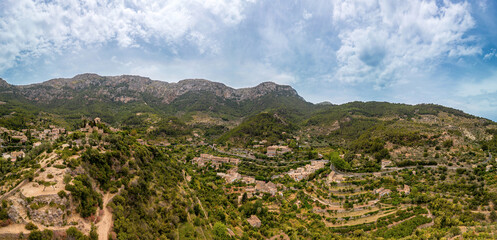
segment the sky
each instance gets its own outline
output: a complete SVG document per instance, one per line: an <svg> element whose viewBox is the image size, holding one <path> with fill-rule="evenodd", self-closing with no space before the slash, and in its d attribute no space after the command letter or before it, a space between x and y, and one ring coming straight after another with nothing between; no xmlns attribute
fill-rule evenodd
<svg viewBox="0 0 497 240"><path fill-rule="evenodd" d="M174 82L190 78L202 78L223 83L234 88L254 86L262 82L269 81L293 86L307 101L315 103L325 101L338 104L354 101L384 101L409 104L434 103L460 109L468 113L497 121L497 2L492 0L457 1L453 0L322 0L297 1L287 0L166 0L0 0L0 77L12 84L30 84L61 77L72 77L81 73L95 73L107 76L127 74L145 76L155 80Z"/></svg>

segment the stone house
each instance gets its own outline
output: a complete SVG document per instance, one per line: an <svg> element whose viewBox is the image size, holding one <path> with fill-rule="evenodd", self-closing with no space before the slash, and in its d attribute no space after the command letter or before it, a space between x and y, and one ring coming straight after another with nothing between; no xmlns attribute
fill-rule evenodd
<svg viewBox="0 0 497 240"><path fill-rule="evenodd" d="M10 153L10 156L12 161L16 161L17 159L21 157L21 158L25 156L25 154L22 150L20 151L15 151Z"/></svg>
<svg viewBox="0 0 497 240"><path fill-rule="evenodd" d="M251 217L247 219L247 221L252 227L259 228L261 226L261 222L259 218L255 215L252 215Z"/></svg>
<svg viewBox="0 0 497 240"><path fill-rule="evenodd" d="M270 157L273 157L277 155L286 153L287 152L291 152L291 149L287 146L280 146L275 145L267 147L267 151L266 155Z"/></svg>
<svg viewBox="0 0 497 240"><path fill-rule="evenodd" d="M300 167L296 169L291 170L286 174L290 176L290 177L296 181L300 181L307 177L316 171L324 167L326 163L326 161L311 161L311 163L302 167Z"/></svg>
<svg viewBox="0 0 497 240"><path fill-rule="evenodd" d="M223 163L227 163L237 165L240 161L239 159L235 158L223 157L219 157L208 154L201 154L200 157L197 157L193 159L193 162L197 164L197 165L201 167L205 166L208 162L210 162L217 168Z"/></svg>
<svg viewBox="0 0 497 240"><path fill-rule="evenodd" d="M256 192L261 192L270 194L274 196L277 192L277 188L276 184L275 184L271 182L265 183L267 182L261 181L256 181L256 183L255 188Z"/></svg>
<svg viewBox="0 0 497 240"><path fill-rule="evenodd" d="M344 179L343 175L339 174L338 174L334 171L333 171L328 175L327 180L327 182L330 183L334 182L341 183L341 182L345 180Z"/></svg>
<svg viewBox="0 0 497 240"><path fill-rule="evenodd" d="M378 189L376 189L372 192L375 194L379 194L379 196L380 198L386 195L390 195L391 191L390 189L386 189L382 187Z"/></svg>
<svg viewBox="0 0 497 240"><path fill-rule="evenodd" d="M404 184L404 186L402 187L397 188L397 191L402 194L406 195L410 194L410 188L409 186Z"/></svg>
<svg viewBox="0 0 497 240"><path fill-rule="evenodd" d="M11 139L15 139L22 143L24 143L28 140L27 136L23 135L15 135L11 137L13 138Z"/></svg>

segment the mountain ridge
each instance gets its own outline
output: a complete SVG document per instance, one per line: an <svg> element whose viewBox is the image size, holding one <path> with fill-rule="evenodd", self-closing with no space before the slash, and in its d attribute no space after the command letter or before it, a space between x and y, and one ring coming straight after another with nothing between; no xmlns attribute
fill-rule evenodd
<svg viewBox="0 0 497 240"><path fill-rule="evenodd" d="M206 126L216 126L221 129L232 128L256 115L266 112L277 115L301 129L310 130L315 136L326 135L340 129L351 129L349 136L357 136L353 132L359 128L363 131L385 120L394 121L421 119L427 114L435 118L444 112L452 116L475 120L478 125L493 124L493 121L465 113L459 110L434 104L420 104L414 105L383 102L362 102L356 101L338 105L327 102L314 104L306 101L291 86L278 84L271 82L264 82L252 87L234 89L224 84L203 79L185 79L173 84L135 75L107 76L87 73L77 75L71 78L56 78L40 83L25 85L12 85L3 80L0 81L0 99L3 103L0 110L5 115L3 120L18 128L25 127L23 123L38 116L49 114L51 120L68 127L75 127L81 119L98 117L107 123L116 126L126 126L131 128L142 127L161 118L175 117L192 125L209 122ZM13 112L24 113L17 116L18 120L6 117ZM272 123L271 118L259 117L264 120L257 124ZM233 133L228 134L234 136L244 136L245 132ZM252 126L250 121L245 125Z"/></svg>
<svg viewBox="0 0 497 240"><path fill-rule="evenodd" d="M204 79L186 79L173 83L151 79L146 77L131 75L109 76L102 76L95 74L86 73L77 75L72 78L56 78L41 83L37 83L26 85L15 85L9 84L5 81L0 84L0 86L13 88L19 94L27 98L28 100L43 103L50 103L54 100L59 99L72 99L77 91L92 90L97 90L94 94L99 97L107 97L113 101L120 101L127 102L141 99L139 95L149 94L159 99L164 103L169 104L177 98L189 92L199 92L204 91L213 93L217 96L237 101L252 100L268 94L275 92L281 95L298 97L303 100L291 86L285 85L281 85L271 82L264 82L252 87L236 89L221 83Z"/></svg>

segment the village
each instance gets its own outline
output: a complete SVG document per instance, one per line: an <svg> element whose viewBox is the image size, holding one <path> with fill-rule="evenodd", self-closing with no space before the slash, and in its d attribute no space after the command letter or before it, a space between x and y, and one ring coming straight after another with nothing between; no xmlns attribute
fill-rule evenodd
<svg viewBox="0 0 497 240"><path fill-rule="evenodd" d="M410 217L414 212L409 198L417 189L412 189L412 182L404 181L410 176L416 176L427 171L439 171L439 166L429 166L422 168L412 166L400 167L391 159L380 159L378 171L370 172L357 172L338 170L331 159L330 154L288 147L284 142L274 145L261 141L257 148L248 148L198 144L187 139L182 145L172 145L165 139L153 139L137 136L132 138L137 145L146 148L160 147L165 152L176 148L187 149L191 155L181 157L181 165L191 169L196 177L210 176L216 179L210 185L222 190L225 196L240 208L248 204L262 203L263 207L273 214L281 214L290 208L295 217L305 222L309 217L322 219L324 226L331 228L345 228L358 225L375 223L400 212L407 212ZM98 211L96 216L89 219L81 218L76 212L75 205L64 196L70 194L65 188L76 175L85 172L81 167L71 170L67 167L71 162L80 160L81 150L90 149L105 152L110 143L105 141L96 141L121 130L105 126L98 117L75 131L68 131L63 128L51 126L47 129L25 129L20 131L1 129L3 158L13 164L28 157L30 150L50 145L52 149L37 158L41 169L32 171L30 180L6 182L0 189L4 198L10 202L8 214L14 225L20 228L31 223L42 229L66 229L72 225L82 232L90 232L92 222L100 226L105 225L98 218L112 218L112 214L107 211ZM266 220L258 213L244 216L243 221L254 229L263 229ZM492 171L494 165L486 165L485 172ZM340 159L344 160L345 154L334 153ZM428 213L420 210L422 216L433 217ZM186 181L191 181L192 176L185 176ZM117 190L112 194L104 194L110 199ZM196 142L203 140L201 136L197 136ZM449 167L454 172L458 167Z"/></svg>
<svg viewBox="0 0 497 240"><path fill-rule="evenodd" d="M246 199L262 199L265 195L275 197L285 198L295 203L298 207L302 207L302 201L297 199L295 193L298 189L290 185L281 183L276 179L288 177L297 183L308 180L309 176L319 171L329 169L323 180L308 182L314 191L303 191L308 198L322 207L313 207L312 212L319 214L329 220L328 226L343 226L360 222L365 223L374 221L380 217L390 214L392 207L381 200L389 198L393 192L391 188L380 187L367 191L350 183L354 180L363 179L374 179L383 177L381 172L364 175L345 175L330 169L329 160L314 160L305 165L272 177L270 181L261 181L252 176L243 175L238 172L238 165L243 162L243 158L231 157L218 157L211 154L201 154L193 159L192 163L200 168L212 165L214 172L224 166L231 166L227 171L215 173L220 177L224 179L227 185L225 192L230 195L235 194L240 205ZM286 146L267 146L267 156L273 157L283 154L293 152ZM393 189L397 195L406 196L410 194L410 186L405 184ZM386 175L396 168L391 168L392 161L382 161L382 170ZM246 220L254 227L260 226L260 220L254 215ZM319 194L323 182L330 193L325 197Z"/></svg>
<svg viewBox="0 0 497 240"><path fill-rule="evenodd" d="M295 182L307 181L310 176L319 171L327 170L322 182L311 181L308 184L317 190L303 192L320 207L313 207L313 212L324 216L328 219L334 219L330 225L350 224L347 215L354 216L355 221L359 221L358 213L368 211L379 211L380 215L389 213L389 211L382 213L381 208L385 209L385 205L381 204L380 200L392 194L392 189L381 187L369 191L365 191L351 185L350 181L358 177L334 171L327 160L311 160L306 164L274 176L269 181L257 180L255 176L245 175L239 173L238 165L247 159L236 155L217 156L213 154L201 153L198 157L194 157L190 162L200 168L210 167L227 183L226 194L236 194L239 205L246 199L262 199L265 195L275 197L287 198L295 202L298 207L302 206L303 202L296 199L295 191L299 190L290 185L282 183L279 179L289 178ZM3 158L14 162L18 159L26 156L22 145L29 141L33 142L31 147L38 147L44 142L52 142L63 136L71 135L75 131L66 131L66 129L53 126L42 130L30 129L25 129L18 131L0 128L1 140L3 152ZM42 180L46 174L58 176L51 181L55 184L45 184L50 182L42 181L20 189L19 198L24 199L31 197L43 202L43 198L53 198L57 201L48 200L60 206L65 205L70 206L65 202L60 202L55 195L65 185L60 185L64 171L52 167L45 175L37 177ZM120 129L97 127L102 122L98 117L88 122L77 131L89 135L94 134L105 135L107 131L116 132ZM267 158L276 158L293 154L292 149L284 145L272 145L264 148ZM57 226L63 226L62 219L67 217L58 210L50 210L49 215L37 214L37 210L29 210L34 216L33 220L49 217L51 222ZM27 205L21 201L13 206L11 214L17 222L26 223L24 209ZM381 169L386 173L399 169L392 167L392 160L382 160ZM324 182L331 193L326 197L315 194L320 191L318 186ZM248 159L254 160L254 154L248 149L233 149L237 153L249 157ZM408 185L396 187L395 192L407 196L411 191ZM246 220L254 227L260 227L261 221L254 215ZM81 146L89 143L82 139L78 138L73 141L74 146ZM84 221L80 221L81 230L88 231L88 225ZM149 146L150 142L140 139L135 140L140 144ZM381 172L371 174L371 178L378 178L382 176ZM159 146L170 146L166 143L161 142L153 144ZM362 216L367 222L371 214L363 214ZM15 144L17 150L9 151L4 150L12 149ZM367 200L356 201L361 196ZM69 146L68 144L63 144L62 148ZM221 169L225 169L228 165L228 170L218 171ZM31 196L35 191L38 195Z"/></svg>
<svg viewBox="0 0 497 240"><path fill-rule="evenodd" d="M66 131L66 129L53 126L43 130L25 129L18 131L0 128L2 139L2 148L4 152L2 158L13 163L23 160L27 155L25 151L43 147L40 155L35 157L38 162L38 168L29 170L26 179L22 178L12 179L7 178L0 187L0 199L9 202L10 206L7 213L12 224L9 228L1 228L0 234L7 234L13 232L28 234L29 230L27 226L33 226L39 229L47 229L61 231L73 227L83 232L89 232L93 223L104 232L109 222L103 223L100 219L112 217L107 210L100 211L94 220L86 219L79 215L75 203L71 201L70 192L67 187L76 176L84 172L83 168L71 169L67 167L69 161L78 160L80 153L76 150L91 146L88 141L91 134L106 135L103 125L97 126L100 122L99 117L90 122L83 127L77 130L78 135L71 139L71 145L64 141L60 144L55 144L59 139L73 134L77 131ZM7 151L15 147L20 150ZM119 129L106 129L114 132ZM11 139L16 139L13 144ZM46 146L50 146L49 152ZM66 151L71 148L74 151Z"/></svg>
<svg viewBox="0 0 497 240"><path fill-rule="evenodd" d="M2 158L15 162L18 158L22 158L26 156L25 150L38 147L44 142L50 143L55 141L62 136L67 136L72 134L76 131L68 131L64 128L51 125L46 129L23 129L19 131L7 129L3 127L0 127L0 146L2 153ZM96 126L96 124L101 124L101 119L97 117L86 123L84 127L77 130L80 132L88 134L95 133L103 135L105 130ZM76 145L83 145L81 139L74 140ZM111 127L107 128L114 133L120 130Z"/></svg>

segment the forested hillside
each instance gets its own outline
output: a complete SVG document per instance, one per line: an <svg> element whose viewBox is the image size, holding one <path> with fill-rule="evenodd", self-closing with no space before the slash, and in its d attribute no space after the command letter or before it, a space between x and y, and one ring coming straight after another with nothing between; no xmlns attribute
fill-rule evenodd
<svg viewBox="0 0 497 240"><path fill-rule="evenodd" d="M431 104L410 105L381 102L353 102L340 105L308 103L289 87L266 82L254 88L236 89L204 80L187 80L177 83L163 83L135 76L104 77L86 74L70 79L57 79L31 86L14 86L0 81L0 239L400 239L497 239L497 124L490 120L470 115L458 110Z"/></svg>

